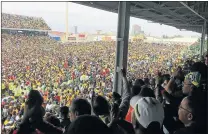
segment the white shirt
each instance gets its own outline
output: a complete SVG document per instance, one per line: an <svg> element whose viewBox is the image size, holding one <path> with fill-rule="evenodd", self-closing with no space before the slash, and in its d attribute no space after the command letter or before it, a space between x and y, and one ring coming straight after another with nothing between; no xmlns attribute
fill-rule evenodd
<svg viewBox="0 0 208 134"><path fill-rule="evenodd" d="M20 119L21 118L17 115L15 118L16 121Z"/></svg>
<svg viewBox="0 0 208 134"><path fill-rule="evenodd" d="M46 110L49 110L49 112L52 108L52 104L47 104L46 106Z"/></svg>

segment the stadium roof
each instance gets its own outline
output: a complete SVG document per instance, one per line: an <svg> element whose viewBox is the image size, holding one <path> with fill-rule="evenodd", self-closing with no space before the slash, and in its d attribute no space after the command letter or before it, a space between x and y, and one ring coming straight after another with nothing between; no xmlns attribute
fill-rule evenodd
<svg viewBox="0 0 208 134"><path fill-rule="evenodd" d="M207 22L208 18L208 2L206 1L188 1L184 2L174 1L167 1L169 2L161 1L162 2L156 1L131 1L130 4L130 15L133 17L139 18L166 25L173 26L179 29L184 29L201 33L202 31L202 27L204 23L205 19ZM74 2L76 3L96 8L116 13L118 13L118 7L119 1L101 2L98 1L94 2L88 2L82 1L84 2Z"/></svg>

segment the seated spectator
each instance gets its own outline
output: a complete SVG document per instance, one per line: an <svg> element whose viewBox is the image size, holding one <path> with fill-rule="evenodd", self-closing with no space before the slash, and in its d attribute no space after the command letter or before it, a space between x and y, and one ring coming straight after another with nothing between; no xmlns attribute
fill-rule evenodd
<svg viewBox="0 0 208 134"><path fill-rule="evenodd" d="M174 134L201 134L206 133L206 120L207 114L205 109L206 106L204 102L205 102L205 100L200 98L196 98L196 96L188 96L183 99L179 107L179 112L178 110L179 118L181 121L185 126L185 128L182 128L176 131Z"/></svg>
<svg viewBox="0 0 208 134"><path fill-rule="evenodd" d="M66 106L64 106L60 108L61 120L61 127L64 128L70 125L71 121L70 123L69 112L69 108Z"/></svg>
<svg viewBox="0 0 208 134"><path fill-rule="evenodd" d="M88 114L86 115L91 115L91 106L89 102L87 100L78 98L74 100L73 101L71 105L70 112L69 111L70 119L71 121L75 120L78 116Z"/></svg>
<svg viewBox="0 0 208 134"><path fill-rule="evenodd" d="M162 134L162 129L164 117L164 110L162 104L154 98L150 97L145 97L143 98L142 98L137 102L132 115L132 123L134 127L135 131L136 134Z"/></svg>

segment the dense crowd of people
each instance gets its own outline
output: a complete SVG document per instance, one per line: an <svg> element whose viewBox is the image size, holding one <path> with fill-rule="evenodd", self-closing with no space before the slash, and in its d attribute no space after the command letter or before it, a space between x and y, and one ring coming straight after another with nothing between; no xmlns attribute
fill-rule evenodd
<svg viewBox="0 0 208 134"><path fill-rule="evenodd" d="M58 43L46 36L35 36L27 35L2 33L2 84L1 90L2 96L2 133L23 134L94 134L180 134L204 134L206 131L206 112L207 72L208 58L206 55L204 61L198 61L190 60L188 56L179 52L188 48L182 45L176 45L154 44L139 42L129 43L128 64L128 68L121 70L123 81L123 94L121 95L112 91L113 87L113 79L115 60L115 42L95 42L68 44L64 44Z"/></svg>
<svg viewBox="0 0 208 134"><path fill-rule="evenodd" d="M10 28L27 29L31 29L46 30L50 30L50 28L45 22L42 18L31 17L19 15L13 14L2 13L1 16L2 14L1 18L2 16L1 27L4 28Z"/></svg>

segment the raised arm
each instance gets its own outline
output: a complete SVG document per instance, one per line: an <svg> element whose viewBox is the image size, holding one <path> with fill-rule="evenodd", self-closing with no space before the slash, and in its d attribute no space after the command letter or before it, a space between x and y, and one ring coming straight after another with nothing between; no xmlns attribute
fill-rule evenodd
<svg viewBox="0 0 208 134"><path fill-rule="evenodd" d="M120 110L120 114L121 118L125 118L125 117L127 113L129 108L131 96L130 98L131 94L130 96L130 88L129 88L127 79L126 75L126 71L125 69L121 71L121 72L123 79L123 88L122 101L119 107Z"/></svg>

